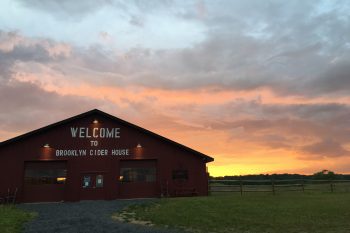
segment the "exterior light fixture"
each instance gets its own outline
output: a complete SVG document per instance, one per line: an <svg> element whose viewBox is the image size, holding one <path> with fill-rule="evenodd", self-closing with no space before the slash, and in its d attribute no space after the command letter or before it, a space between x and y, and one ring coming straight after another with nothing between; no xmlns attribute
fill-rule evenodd
<svg viewBox="0 0 350 233"><path fill-rule="evenodd" d="M142 148L142 146L139 142L136 147L138 148Z"/></svg>
<svg viewBox="0 0 350 233"><path fill-rule="evenodd" d="M45 143L43 147L46 148L50 148L50 146L47 142L46 145Z"/></svg>
<svg viewBox="0 0 350 233"><path fill-rule="evenodd" d="M93 122L93 124L95 124L99 123L97 119L96 118Z"/></svg>

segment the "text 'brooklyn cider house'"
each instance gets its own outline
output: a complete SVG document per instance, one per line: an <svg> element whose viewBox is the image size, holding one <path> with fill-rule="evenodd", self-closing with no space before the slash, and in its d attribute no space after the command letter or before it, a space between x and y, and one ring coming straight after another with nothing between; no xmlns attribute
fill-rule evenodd
<svg viewBox="0 0 350 233"><path fill-rule="evenodd" d="M82 138L120 138L120 128L94 128L90 129L85 127L71 127L71 132L72 138L77 138L75 137Z"/></svg>

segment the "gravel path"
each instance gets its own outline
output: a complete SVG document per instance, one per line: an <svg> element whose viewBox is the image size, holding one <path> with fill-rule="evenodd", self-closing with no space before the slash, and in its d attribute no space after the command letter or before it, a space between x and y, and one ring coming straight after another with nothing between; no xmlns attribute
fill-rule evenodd
<svg viewBox="0 0 350 233"><path fill-rule="evenodd" d="M119 222L112 219L111 215L121 210L125 207L132 204L148 202L152 200L115 200L113 201L86 201L71 203L52 203L30 204L21 204L17 207L30 211L34 211L38 213L38 216L32 221L26 223L24 233L119 233L159 233L164 232L168 233L173 231L162 229L158 229L151 227L125 223Z"/></svg>

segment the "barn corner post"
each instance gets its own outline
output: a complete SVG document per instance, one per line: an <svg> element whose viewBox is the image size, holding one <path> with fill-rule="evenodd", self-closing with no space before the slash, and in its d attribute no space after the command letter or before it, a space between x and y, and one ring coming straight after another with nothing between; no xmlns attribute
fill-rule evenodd
<svg viewBox="0 0 350 233"><path fill-rule="evenodd" d="M210 177L207 172L207 182L208 180L207 185L207 192L208 196L211 196L210 181Z"/></svg>

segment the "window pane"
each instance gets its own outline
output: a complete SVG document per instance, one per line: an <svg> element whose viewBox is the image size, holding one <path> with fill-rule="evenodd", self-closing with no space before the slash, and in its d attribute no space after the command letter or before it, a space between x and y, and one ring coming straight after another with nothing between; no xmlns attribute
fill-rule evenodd
<svg viewBox="0 0 350 233"><path fill-rule="evenodd" d="M172 174L173 180L188 180L188 170L180 169L178 170L173 170Z"/></svg>
<svg viewBox="0 0 350 233"><path fill-rule="evenodd" d="M96 178L96 187L103 187L103 175L97 175Z"/></svg>
<svg viewBox="0 0 350 233"><path fill-rule="evenodd" d="M25 171L25 175L24 180L26 184L65 184L66 180L66 176L67 170L65 169L49 169L47 168L43 169L27 168Z"/></svg>
<svg viewBox="0 0 350 233"><path fill-rule="evenodd" d="M155 182L156 180L156 168L121 168L120 171L120 181L123 182Z"/></svg>
<svg viewBox="0 0 350 233"><path fill-rule="evenodd" d="M92 186L92 181L91 183L92 179L91 181L91 176L87 175L83 177L83 181L82 186L84 188L88 188Z"/></svg>

